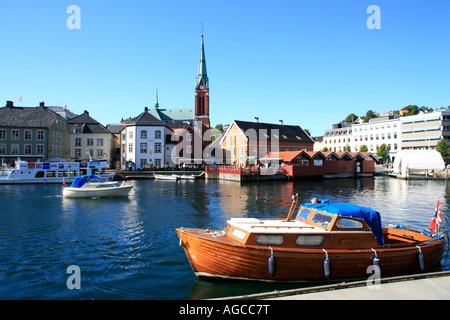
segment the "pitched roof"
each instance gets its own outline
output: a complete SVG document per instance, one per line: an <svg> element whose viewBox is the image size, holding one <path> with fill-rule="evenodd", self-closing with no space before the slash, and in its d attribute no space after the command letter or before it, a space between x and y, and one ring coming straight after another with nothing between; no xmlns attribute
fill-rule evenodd
<svg viewBox="0 0 450 320"><path fill-rule="evenodd" d="M127 121L126 125L136 125L143 126L141 125L152 126L164 126L164 122L163 122L155 117L146 110L136 117L131 119Z"/></svg>
<svg viewBox="0 0 450 320"><path fill-rule="evenodd" d="M236 124L244 133L251 138L255 131L256 132L256 136L259 141L260 139L260 135L268 135L261 138L269 141L278 139L281 142L285 141L288 142L300 142L309 143L313 144L315 142L305 132L300 126L290 125L284 125L255 122L250 122L237 120L233 120ZM279 130L277 135L275 130ZM246 131L253 129L254 131Z"/></svg>
<svg viewBox="0 0 450 320"><path fill-rule="evenodd" d="M193 109L184 109L180 108L170 109L154 108L149 110L149 113L155 117L156 118L162 121L168 121L173 120L177 121L190 120L192 121L195 117L195 110Z"/></svg>
<svg viewBox="0 0 450 320"><path fill-rule="evenodd" d="M97 121L91 117L90 118L89 112L85 111L84 113L80 115L69 120L68 119L69 126L71 130L72 131L77 128L81 129L81 133L111 133L110 131Z"/></svg>
<svg viewBox="0 0 450 320"><path fill-rule="evenodd" d="M4 107L0 108L0 127L13 127L36 128L47 128L51 125L55 118L61 119L65 119L46 107L12 107Z"/></svg>

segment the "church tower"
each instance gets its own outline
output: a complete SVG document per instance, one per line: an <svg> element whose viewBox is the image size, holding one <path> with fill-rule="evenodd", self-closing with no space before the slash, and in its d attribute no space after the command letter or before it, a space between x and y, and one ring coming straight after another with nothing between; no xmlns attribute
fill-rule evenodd
<svg viewBox="0 0 450 320"><path fill-rule="evenodd" d="M204 48L203 33L201 36L201 46L198 73L196 80L195 93L195 120L200 120L205 126L210 127L209 110L209 82L207 74L205 55Z"/></svg>

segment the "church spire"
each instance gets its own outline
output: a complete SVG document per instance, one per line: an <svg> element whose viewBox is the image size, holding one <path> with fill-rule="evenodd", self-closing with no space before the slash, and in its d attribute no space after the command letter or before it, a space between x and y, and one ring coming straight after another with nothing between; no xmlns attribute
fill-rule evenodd
<svg viewBox="0 0 450 320"><path fill-rule="evenodd" d="M201 85L202 79L203 81L203 85L205 88L209 88L209 83L207 75L206 63L204 47L204 42L203 38L204 38L203 34L203 30L202 29L201 42L200 58L199 63L198 74L196 80L196 88L197 88Z"/></svg>

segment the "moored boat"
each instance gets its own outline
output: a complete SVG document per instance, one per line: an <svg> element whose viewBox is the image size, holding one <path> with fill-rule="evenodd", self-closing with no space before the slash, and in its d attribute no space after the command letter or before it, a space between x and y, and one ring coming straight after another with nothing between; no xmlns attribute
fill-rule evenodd
<svg viewBox="0 0 450 320"><path fill-rule="evenodd" d="M79 176L84 175L95 174L104 179L111 180L114 178L115 173L106 173L106 169L108 169L108 163L104 161L76 162L29 162L19 160L15 162L15 166L11 168L3 165L0 171L0 184L28 184L51 183L55 183L72 182Z"/></svg>
<svg viewBox="0 0 450 320"><path fill-rule="evenodd" d="M154 178L157 180L171 180L176 181L180 180L180 176L179 175L171 174L154 174Z"/></svg>
<svg viewBox="0 0 450 320"><path fill-rule="evenodd" d="M420 232L399 227L382 228L380 214L372 209L351 204L327 203L304 204L296 211L297 197L295 197L286 219L233 218L227 221L223 230L180 228L176 230L189 261L197 277L207 279L228 279L237 280L290 282L339 280L368 278L377 267L380 276L414 273L428 270L440 262L445 248L445 236L428 232Z"/></svg>
<svg viewBox="0 0 450 320"><path fill-rule="evenodd" d="M128 195L133 186L129 185L124 182L112 181L107 181L95 175L87 175L83 176L77 177L70 187L63 188L62 193L64 197L73 198L84 198L111 197L115 197L124 196Z"/></svg>

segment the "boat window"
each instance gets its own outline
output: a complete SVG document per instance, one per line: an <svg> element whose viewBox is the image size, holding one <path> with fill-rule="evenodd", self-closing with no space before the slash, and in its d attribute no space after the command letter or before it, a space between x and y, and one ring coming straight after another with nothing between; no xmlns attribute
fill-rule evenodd
<svg viewBox="0 0 450 320"><path fill-rule="evenodd" d="M226 233L229 229L230 225L227 223L224 229Z"/></svg>
<svg viewBox="0 0 450 320"><path fill-rule="evenodd" d="M46 177L56 177L56 171L47 171L46 173Z"/></svg>
<svg viewBox="0 0 450 320"><path fill-rule="evenodd" d="M257 235L256 240L257 243L262 244L273 244L277 245L282 244L284 240L284 236L282 235Z"/></svg>
<svg viewBox="0 0 450 320"><path fill-rule="evenodd" d="M300 211L297 218L301 220L305 220L305 222L308 218L310 213L310 210L301 208L300 207Z"/></svg>
<svg viewBox="0 0 450 320"><path fill-rule="evenodd" d="M323 227L327 227L329 226L332 219L332 217L331 216L320 213L316 212L318 213L315 213L311 221L313 223Z"/></svg>
<svg viewBox="0 0 450 320"><path fill-rule="evenodd" d="M66 171L58 171L58 177L67 177L68 176L68 172Z"/></svg>
<svg viewBox="0 0 450 320"><path fill-rule="evenodd" d="M43 171L37 171L35 177L36 178L44 178L45 176L45 172Z"/></svg>
<svg viewBox="0 0 450 320"><path fill-rule="evenodd" d="M359 221L350 219L342 218L338 221L337 226L337 228L342 229L362 229L363 227L363 223Z"/></svg>
<svg viewBox="0 0 450 320"><path fill-rule="evenodd" d="M69 173L70 177L74 177L78 176L78 171L71 170Z"/></svg>
<svg viewBox="0 0 450 320"><path fill-rule="evenodd" d="M322 235L299 235L296 240L296 245L301 246L321 246L324 240L324 236Z"/></svg>
<svg viewBox="0 0 450 320"><path fill-rule="evenodd" d="M231 236L232 235L238 238L239 239L243 240L245 238L246 234L246 232L242 230L235 228L233 228L231 232Z"/></svg>

